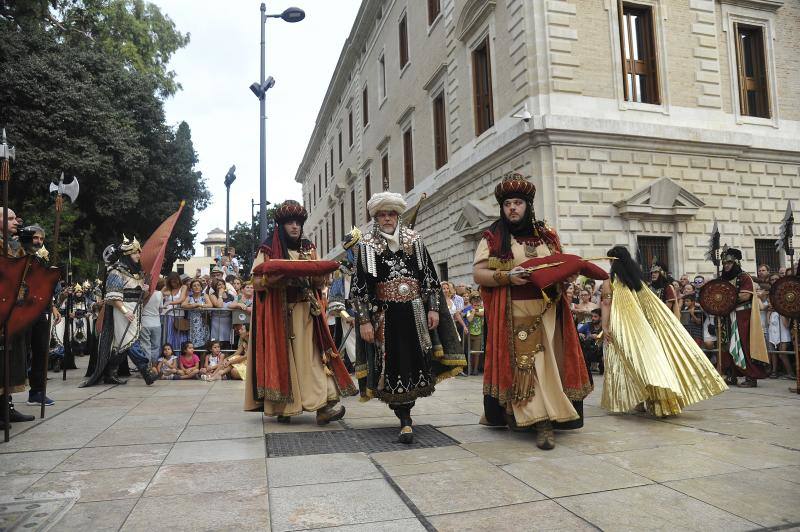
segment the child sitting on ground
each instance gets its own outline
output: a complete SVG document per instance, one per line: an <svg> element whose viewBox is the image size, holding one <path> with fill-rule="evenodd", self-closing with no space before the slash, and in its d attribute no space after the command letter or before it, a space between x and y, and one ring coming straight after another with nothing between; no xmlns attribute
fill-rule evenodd
<svg viewBox="0 0 800 532"><path fill-rule="evenodd" d="M226 356L220 366L220 368L210 380L222 379L227 375L230 380L246 380L247 354L247 346L248 332L245 325L238 325L239 329L239 340L237 350L229 356Z"/></svg>
<svg viewBox="0 0 800 532"><path fill-rule="evenodd" d="M165 343L162 347L162 349L160 357L155 368L155 372L158 377L163 380L171 380L175 378L178 370L177 366L178 358L174 352L171 344Z"/></svg>
<svg viewBox="0 0 800 532"><path fill-rule="evenodd" d="M205 381L218 380L220 377L218 375L223 366L222 365L225 359L225 355L221 351L221 342L214 340L210 344L210 352L204 356L203 366L200 371L200 378Z"/></svg>
<svg viewBox="0 0 800 532"><path fill-rule="evenodd" d="M200 371L200 360L198 356L194 351L194 345L190 342L184 342L178 362L178 372L177 374L181 380L197 379Z"/></svg>

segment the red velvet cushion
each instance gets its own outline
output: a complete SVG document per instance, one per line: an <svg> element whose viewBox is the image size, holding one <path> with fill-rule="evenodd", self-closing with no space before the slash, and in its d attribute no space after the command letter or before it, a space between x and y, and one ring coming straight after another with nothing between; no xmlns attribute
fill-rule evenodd
<svg viewBox="0 0 800 532"><path fill-rule="evenodd" d="M296 277L319 276L326 275L335 271L339 268L339 262L327 260L298 260L276 259L269 259L254 268L253 275L260 276L282 275L288 277Z"/></svg>
<svg viewBox="0 0 800 532"><path fill-rule="evenodd" d="M578 274L594 279L607 279L608 275L602 269L588 261L583 260L580 256L568 254L554 254L546 257L532 258L519 265L524 268L538 268L529 275L530 282L539 289L543 289L558 283L566 282L571 277Z"/></svg>

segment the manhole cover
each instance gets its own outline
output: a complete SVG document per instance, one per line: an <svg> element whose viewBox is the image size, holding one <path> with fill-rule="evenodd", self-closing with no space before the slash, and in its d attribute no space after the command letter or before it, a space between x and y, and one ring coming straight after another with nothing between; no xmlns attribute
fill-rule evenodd
<svg viewBox="0 0 800 532"><path fill-rule="evenodd" d="M414 425L414 443L410 445L397 442L398 429L394 427L337 430L333 431L289 433L274 433L265 435L267 457L281 457L336 453L351 453L360 452L369 453L459 445L457 441L429 425Z"/></svg>

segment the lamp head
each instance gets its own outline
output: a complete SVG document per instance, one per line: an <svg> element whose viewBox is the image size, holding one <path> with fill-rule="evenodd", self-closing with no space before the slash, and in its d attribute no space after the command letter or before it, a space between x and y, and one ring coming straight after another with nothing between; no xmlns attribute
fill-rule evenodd
<svg viewBox="0 0 800 532"><path fill-rule="evenodd" d="M305 18L305 13L302 9L295 7L289 7L281 13L280 18L287 22L293 23L301 21Z"/></svg>

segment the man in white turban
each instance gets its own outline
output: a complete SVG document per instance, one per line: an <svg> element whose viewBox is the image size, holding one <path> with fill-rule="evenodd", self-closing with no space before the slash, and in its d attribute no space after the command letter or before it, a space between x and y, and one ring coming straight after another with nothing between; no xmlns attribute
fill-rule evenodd
<svg viewBox="0 0 800 532"><path fill-rule="evenodd" d="M401 222L400 218L407 206L400 193L382 192L373 195L366 206L374 220L372 228L357 244L355 255L356 269L351 282L350 297L359 320L356 370L361 396L365 399L377 398L388 404L400 421L399 441L408 444L413 442L411 411L417 398L432 395L436 383L445 378L459 374L466 363L453 321L444 304L439 283L433 263L419 235Z"/></svg>

